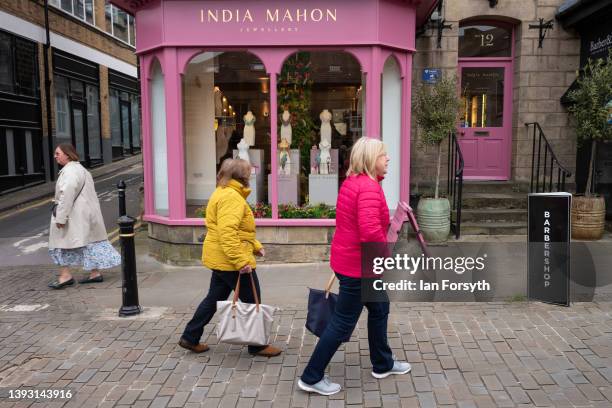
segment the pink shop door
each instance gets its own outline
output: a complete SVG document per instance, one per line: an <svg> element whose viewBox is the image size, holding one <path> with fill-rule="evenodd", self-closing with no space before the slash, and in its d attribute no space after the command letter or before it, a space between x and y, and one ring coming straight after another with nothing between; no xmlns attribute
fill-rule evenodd
<svg viewBox="0 0 612 408"><path fill-rule="evenodd" d="M460 145L464 160L464 175L465 179L482 180L508 180L510 176L511 142L512 75L510 62L459 62L459 71L461 102L459 126L457 130L458 141Z"/></svg>

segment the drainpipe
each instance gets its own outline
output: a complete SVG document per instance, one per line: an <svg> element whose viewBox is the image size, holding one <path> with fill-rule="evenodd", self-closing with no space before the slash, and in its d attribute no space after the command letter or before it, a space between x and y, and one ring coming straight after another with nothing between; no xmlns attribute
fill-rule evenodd
<svg viewBox="0 0 612 408"><path fill-rule="evenodd" d="M44 45L44 66L46 105L47 136L48 140L49 156L49 176L51 181L55 181L54 168L54 145L52 137L53 132L52 131L51 104L51 99L50 88L51 84L49 68L49 52L51 44L50 39L48 8L48 0L44 0L45 29L46 35L46 42Z"/></svg>

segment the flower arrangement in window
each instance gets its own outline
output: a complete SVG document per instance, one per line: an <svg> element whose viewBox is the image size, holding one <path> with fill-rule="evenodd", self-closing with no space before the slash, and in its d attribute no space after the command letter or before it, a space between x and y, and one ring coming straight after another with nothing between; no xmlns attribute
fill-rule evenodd
<svg viewBox="0 0 612 408"><path fill-rule="evenodd" d="M279 207L279 218L290 219L335 219L336 213L335 207L324 204L320 204L311 206L307 205L301 206L290 204L281 204ZM270 218L272 213L271 209L271 205L263 203L258 203L254 205L250 204L250 206L255 218ZM206 206L202 206L196 210L196 216L200 218L205 218L206 210Z"/></svg>

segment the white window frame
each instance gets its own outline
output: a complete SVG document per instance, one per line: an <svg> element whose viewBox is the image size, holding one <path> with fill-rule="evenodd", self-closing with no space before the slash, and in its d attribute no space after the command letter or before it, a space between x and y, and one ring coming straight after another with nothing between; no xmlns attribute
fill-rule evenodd
<svg viewBox="0 0 612 408"><path fill-rule="evenodd" d="M135 17L126 11L117 7L114 4L110 3L109 4L111 8L110 13L110 31L106 30L110 34L116 39L130 46L131 47L135 48L135 39L133 39L134 44L131 44L130 39L131 41L131 33L130 26L132 25L130 22L130 17L135 22ZM126 28L128 40L127 42L120 38L114 35L114 19L115 9L125 12L128 15ZM105 3L105 14L106 12L106 1ZM135 34L135 28L134 31Z"/></svg>
<svg viewBox="0 0 612 408"><path fill-rule="evenodd" d="M61 7L61 0L49 0L48 4L53 7L65 13L70 15L83 22L89 25L97 28L96 25L95 4L96 0L91 0L92 4L92 17L93 21L90 23L87 19L87 12L85 2L85 0L75 0L71 0L71 11L67 11ZM83 6L84 14L82 18L75 13L75 2L79 1L83 1Z"/></svg>

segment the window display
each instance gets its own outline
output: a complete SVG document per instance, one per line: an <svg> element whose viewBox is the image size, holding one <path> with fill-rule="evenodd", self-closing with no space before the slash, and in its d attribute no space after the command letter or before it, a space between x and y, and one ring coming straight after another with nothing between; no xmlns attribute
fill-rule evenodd
<svg viewBox="0 0 612 408"><path fill-rule="evenodd" d="M227 158L242 158L249 161L253 168L250 182L251 194L246 198L253 208L268 205L268 188L266 175L270 173L270 123L269 86L268 77L263 64L256 56L246 52L203 52L190 60L183 76L183 111L186 183L186 212L188 217L195 217L204 215L206 204L210 196L216 187L216 174L222 162ZM202 160L203 157L209 157L210 152L215 152L215 160Z"/></svg>
<svg viewBox="0 0 612 408"><path fill-rule="evenodd" d="M279 214L281 218L292 218L295 214L290 209L294 207L335 207L338 190L347 170L350 148L355 140L362 135L362 74L359 62L348 52L298 52L288 57L283 65L278 83L279 144L277 148L278 160L278 194Z"/></svg>

